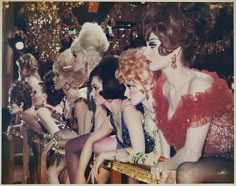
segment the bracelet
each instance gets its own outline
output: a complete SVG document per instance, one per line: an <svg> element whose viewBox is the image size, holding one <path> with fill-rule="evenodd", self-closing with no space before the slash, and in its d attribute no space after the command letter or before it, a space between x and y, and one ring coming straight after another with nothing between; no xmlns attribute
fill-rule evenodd
<svg viewBox="0 0 236 186"><path fill-rule="evenodd" d="M58 146L58 142L55 138L51 139L53 140L53 144L54 146Z"/></svg>
<svg viewBox="0 0 236 186"><path fill-rule="evenodd" d="M157 161L160 162L165 162L169 160L170 159L163 156L160 156L159 160Z"/></svg>
<svg viewBox="0 0 236 186"><path fill-rule="evenodd" d="M136 153L134 156L133 154L132 160L133 164L138 164L138 161L144 153L145 152L140 152Z"/></svg>

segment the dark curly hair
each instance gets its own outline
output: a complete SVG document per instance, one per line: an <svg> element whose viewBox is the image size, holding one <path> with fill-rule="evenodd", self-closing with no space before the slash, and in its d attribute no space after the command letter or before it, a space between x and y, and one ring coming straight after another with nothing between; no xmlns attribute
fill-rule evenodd
<svg viewBox="0 0 236 186"><path fill-rule="evenodd" d="M188 66L192 65L196 57L201 51L202 48L207 41L209 32L211 31L213 26L213 22L209 7L207 3L201 3L197 2L195 3L183 2L179 3L173 2L168 2L166 3L157 3L153 4L149 7L147 12L144 18L145 39L148 39L151 33L152 32L157 35L161 43L158 49L160 55L167 55L180 46L182 49L182 58L184 65Z"/></svg>
<svg viewBox="0 0 236 186"><path fill-rule="evenodd" d="M103 90L100 93L100 95L104 97L104 99L123 99L127 98L124 95L125 90L125 86L124 85L119 83L118 79L115 77L115 73L119 66L118 62L119 63L117 58L112 56L105 56L100 62L93 70L90 74L89 80L90 84L89 86L91 87L91 82L93 77L96 76L102 81Z"/></svg>
<svg viewBox="0 0 236 186"><path fill-rule="evenodd" d="M31 107L32 105L32 98L31 100L32 89L28 82L18 80L13 83L9 90L9 95L11 102L16 103L19 107L23 102L23 110L25 110Z"/></svg>
<svg viewBox="0 0 236 186"><path fill-rule="evenodd" d="M48 71L43 77L43 83L41 83L42 88L43 92L47 94L47 103L53 106L55 106L59 104L63 99L64 97L64 93L62 89L58 90L55 89L54 84L53 78L55 74L54 75L53 71Z"/></svg>

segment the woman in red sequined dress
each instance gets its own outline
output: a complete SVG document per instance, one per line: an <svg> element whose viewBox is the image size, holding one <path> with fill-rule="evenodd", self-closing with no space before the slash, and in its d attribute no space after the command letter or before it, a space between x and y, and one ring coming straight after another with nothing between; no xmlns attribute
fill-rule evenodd
<svg viewBox="0 0 236 186"><path fill-rule="evenodd" d="M196 56L204 50L205 46L206 36L211 28L211 18L207 4L203 3L160 3L155 6L151 7L147 13L144 20L144 25L146 32L147 45L145 53L148 60L149 68L153 71L159 71L161 74L157 81L155 89L153 94L155 101L154 107L156 111L156 122L160 132L162 151L162 156L166 157L166 161L160 163L156 166L152 168L152 175L163 183L168 183L168 177L170 173L176 170L176 179L177 183L233 183L233 148L233 95L226 82L213 72L201 71L191 68L191 66L195 61ZM171 145L177 151L171 158L170 151Z"/></svg>

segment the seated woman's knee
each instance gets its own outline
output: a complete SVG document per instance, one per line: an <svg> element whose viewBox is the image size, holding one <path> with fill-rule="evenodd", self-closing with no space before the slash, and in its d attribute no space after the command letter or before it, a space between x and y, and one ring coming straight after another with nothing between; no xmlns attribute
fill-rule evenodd
<svg viewBox="0 0 236 186"><path fill-rule="evenodd" d="M191 162L187 162L182 164L177 168L176 177L176 182L179 183L194 183L194 172L193 168L195 163Z"/></svg>
<svg viewBox="0 0 236 186"><path fill-rule="evenodd" d="M68 152L72 150L74 145L71 141L70 139L65 145L65 147L64 147L66 152Z"/></svg>

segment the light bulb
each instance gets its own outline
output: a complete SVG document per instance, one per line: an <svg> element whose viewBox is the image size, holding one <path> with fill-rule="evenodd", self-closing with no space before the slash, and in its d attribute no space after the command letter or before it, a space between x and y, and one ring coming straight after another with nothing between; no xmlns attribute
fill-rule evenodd
<svg viewBox="0 0 236 186"><path fill-rule="evenodd" d="M20 41L16 43L15 46L17 50L22 50L24 47L24 43L21 41Z"/></svg>

